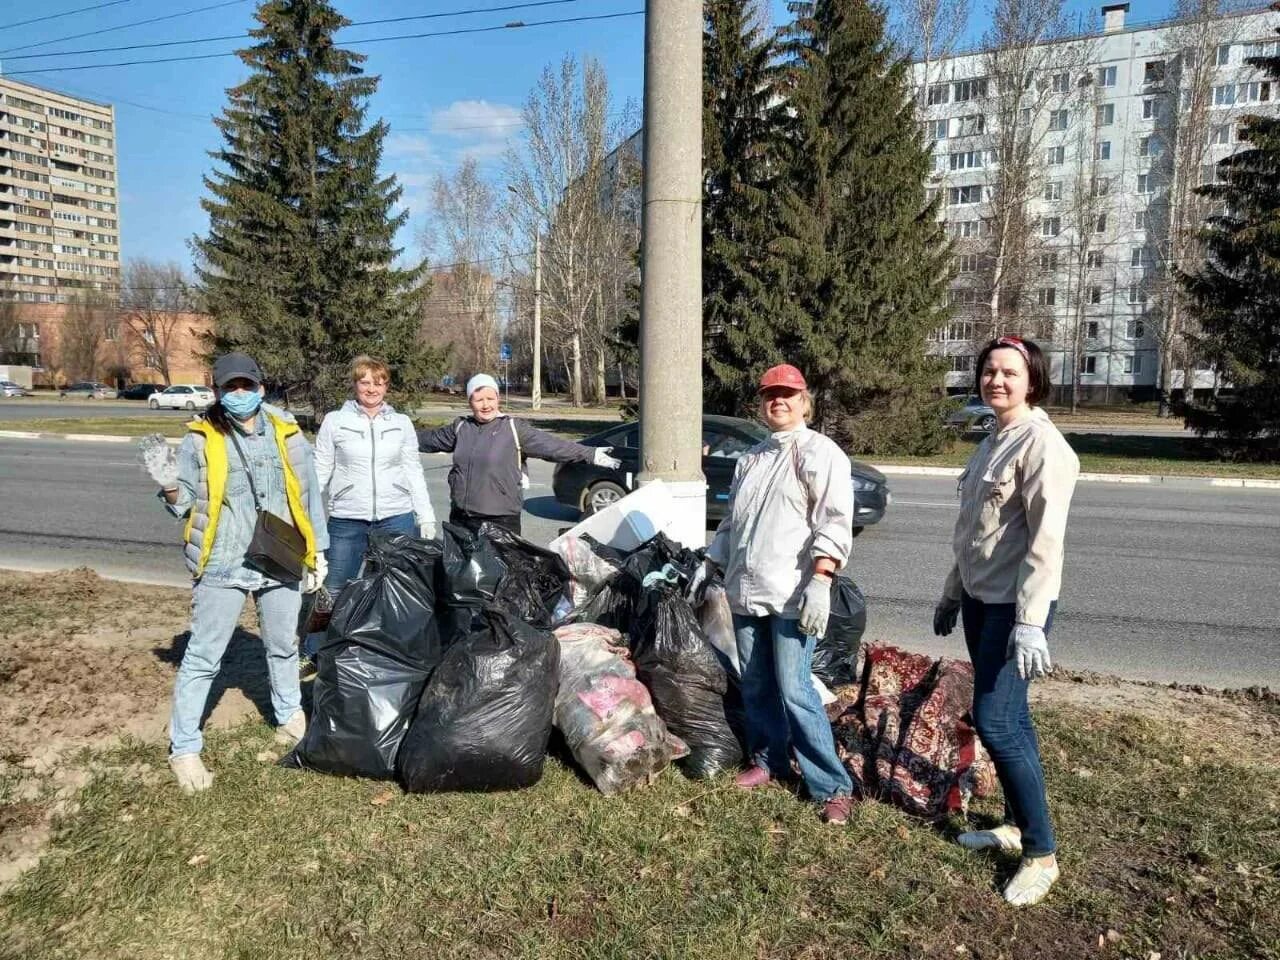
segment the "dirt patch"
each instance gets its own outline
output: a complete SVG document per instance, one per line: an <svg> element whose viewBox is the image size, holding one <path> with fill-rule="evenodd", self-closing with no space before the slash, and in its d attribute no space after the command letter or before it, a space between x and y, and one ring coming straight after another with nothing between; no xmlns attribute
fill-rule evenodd
<svg viewBox="0 0 1280 960"><path fill-rule="evenodd" d="M84 748L100 749L128 736L150 741L164 741L173 678L185 647L191 591L108 581L85 569L37 574L0 571L0 889L11 876L15 861L28 866L48 838L51 821L66 810L69 799L88 778ZM268 680L253 605L248 603L206 707L207 725L228 726L252 712L270 715Z"/></svg>

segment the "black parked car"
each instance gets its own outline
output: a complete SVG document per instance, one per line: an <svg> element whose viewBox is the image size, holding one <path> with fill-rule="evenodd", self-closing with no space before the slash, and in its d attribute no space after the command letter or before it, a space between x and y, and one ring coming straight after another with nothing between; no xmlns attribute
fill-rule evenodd
<svg viewBox="0 0 1280 960"><path fill-rule="evenodd" d="M151 395L164 389L163 385L143 383L130 385L119 392L118 399L135 400L147 400Z"/></svg>
<svg viewBox="0 0 1280 960"><path fill-rule="evenodd" d="M553 491L559 502L590 514L610 505L635 489L635 475L639 468L639 424L634 421L613 426L582 441L585 445L613 447L613 455L623 463L616 471L581 463L566 463L556 466L553 477ZM762 424L744 419L713 415L703 415L703 471L708 483L707 498L707 519L718 520L725 515L737 458L770 435ZM880 520L891 499L884 475L873 467L851 459L851 475L855 496L855 532Z"/></svg>

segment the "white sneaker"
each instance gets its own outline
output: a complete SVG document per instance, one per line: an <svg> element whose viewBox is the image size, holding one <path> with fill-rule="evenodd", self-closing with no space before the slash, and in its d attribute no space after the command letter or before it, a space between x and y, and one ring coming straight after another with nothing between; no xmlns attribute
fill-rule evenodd
<svg viewBox="0 0 1280 960"><path fill-rule="evenodd" d="M1055 857L1047 865L1039 860L1024 859L1019 868L1004 890L1004 899L1013 906L1029 906L1040 902L1047 894L1060 875Z"/></svg>
<svg viewBox="0 0 1280 960"><path fill-rule="evenodd" d="M275 737L276 742L288 746L292 746L302 739L306 731L306 719L303 710L298 710L289 720L277 727Z"/></svg>
<svg viewBox="0 0 1280 960"><path fill-rule="evenodd" d="M1017 827L1009 824L1003 824L993 829L966 832L957 836L956 840L959 845L971 851L996 850L1003 853L1021 854L1022 850L1020 831Z"/></svg>
<svg viewBox="0 0 1280 960"><path fill-rule="evenodd" d="M184 794L190 795L208 789L212 784L214 778L212 773L205 767L199 754L187 754L170 757L169 764Z"/></svg>

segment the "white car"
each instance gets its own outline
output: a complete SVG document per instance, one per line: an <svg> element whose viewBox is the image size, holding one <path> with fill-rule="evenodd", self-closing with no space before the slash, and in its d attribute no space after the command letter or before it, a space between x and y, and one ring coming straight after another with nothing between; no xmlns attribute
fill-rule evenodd
<svg viewBox="0 0 1280 960"><path fill-rule="evenodd" d="M215 402L215 395L210 388L198 385L179 385L169 386L162 391L151 395L148 400L148 404L151 409L172 408L170 409L205 410Z"/></svg>

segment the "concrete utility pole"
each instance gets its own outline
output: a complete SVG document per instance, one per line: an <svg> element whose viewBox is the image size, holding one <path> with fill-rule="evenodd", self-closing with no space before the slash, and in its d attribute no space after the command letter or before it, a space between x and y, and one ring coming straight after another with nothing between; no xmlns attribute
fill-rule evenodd
<svg viewBox="0 0 1280 960"><path fill-rule="evenodd" d="M532 364L531 409L538 410L541 406L541 233L539 229L535 234L534 267L533 341L532 348Z"/></svg>
<svg viewBox="0 0 1280 960"><path fill-rule="evenodd" d="M640 406L641 428L641 485L659 479L670 485L678 513L669 531L673 538L691 547L702 547L706 534L706 484L701 465L702 358L701 251L702 4L683 0L649 0L646 6L644 108Z"/></svg>

